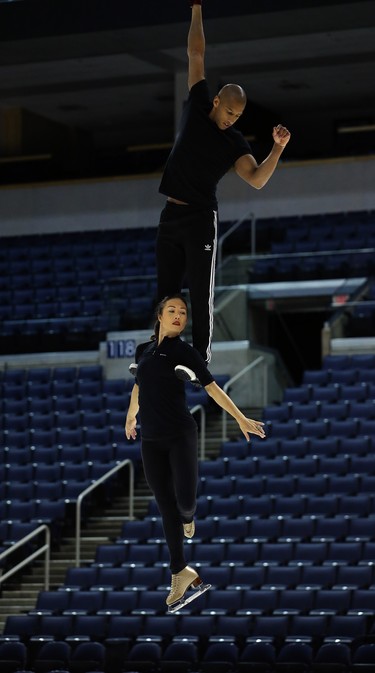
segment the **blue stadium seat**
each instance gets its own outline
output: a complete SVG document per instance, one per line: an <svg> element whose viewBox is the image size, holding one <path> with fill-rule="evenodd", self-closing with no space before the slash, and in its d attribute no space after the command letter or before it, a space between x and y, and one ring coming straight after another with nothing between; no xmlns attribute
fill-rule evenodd
<svg viewBox="0 0 375 673"><path fill-rule="evenodd" d="M312 538L313 543L320 540L331 541L340 540L346 537L349 529L349 519L344 515L338 515L330 517L322 516L317 517L316 521L314 534Z"/></svg>
<svg viewBox="0 0 375 673"><path fill-rule="evenodd" d="M324 614L318 615L292 615L290 618L290 622L287 636L289 640L298 640L309 641L313 643L315 642L317 638L321 639L322 635L326 633L329 620L328 616Z"/></svg>
<svg viewBox="0 0 375 673"><path fill-rule="evenodd" d="M314 516L306 516L302 515L297 517L291 516L283 516L282 523L281 535L278 536L280 541L285 541L290 540L294 542L311 539L315 531L316 519Z"/></svg>
<svg viewBox="0 0 375 673"><path fill-rule="evenodd" d="M129 577L127 581L121 586L127 586L136 587L140 589L157 589L157 587L163 584L164 577L165 575L163 567L159 566L153 567L136 567L130 568ZM114 570L119 570L115 568Z"/></svg>
<svg viewBox="0 0 375 673"><path fill-rule="evenodd" d="M239 656L239 651L237 645L233 642L219 642L208 644L207 649L206 649L200 662L200 667L203 673L228 673L234 669L237 663Z"/></svg>
<svg viewBox="0 0 375 673"><path fill-rule="evenodd" d="M233 490L235 495L239 496L243 495L258 496L262 495L264 491L264 479L258 475L248 476L249 477L241 476L236 476L233 480Z"/></svg>
<svg viewBox="0 0 375 673"><path fill-rule="evenodd" d="M328 622L325 638L324 637L325 642L340 640L344 642L351 643L353 638L353 634L356 634L356 637L360 637L365 635L367 626L367 617L364 615L333 615Z"/></svg>
<svg viewBox="0 0 375 673"><path fill-rule="evenodd" d="M276 652L273 644L266 642L253 642L245 644L237 663L237 670L241 673L251 673L252 671L260 673L270 673L275 670L276 660Z"/></svg>
<svg viewBox="0 0 375 673"><path fill-rule="evenodd" d="M53 615L62 614L63 611L68 609L70 598L70 593L65 591L52 590L48 591L44 590L39 592L36 602L35 609L28 614L38 614Z"/></svg>
<svg viewBox="0 0 375 673"><path fill-rule="evenodd" d="M205 603L205 607L201 609L200 614L211 614L232 615L238 611L241 607L242 599L242 591L239 589L231 589L225 588L207 592Z"/></svg>
<svg viewBox="0 0 375 673"><path fill-rule="evenodd" d="M273 541L280 537L283 523L281 517L272 517L266 518L254 516L249 518L248 525L248 530L246 542L256 540L260 542Z"/></svg>
<svg viewBox="0 0 375 673"><path fill-rule="evenodd" d="M287 589L296 588L300 580L301 573L301 569L299 566L281 565L269 565L267 568L266 580L263 584L263 588L282 590Z"/></svg>
<svg viewBox="0 0 375 673"><path fill-rule="evenodd" d="M151 672L156 671L162 655L162 648L160 644L155 642L136 642L130 649L127 655L126 661L123 662L122 667L122 671L148 670Z"/></svg>
<svg viewBox="0 0 375 673"><path fill-rule="evenodd" d="M260 545L259 554L259 562L276 563L288 563L293 557L293 543L289 542L280 542L265 542Z"/></svg>
<svg viewBox="0 0 375 673"><path fill-rule="evenodd" d="M232 569L232 574L230 587L238 587L244 589L259 588L264 584L266 576L266 565L249 566L239 565L234 565ZM231 568L228 566L227 570Z"/></svg>
<svg viewBox="0 0 375 673"><path fill-rule="evenodd" d="M375 662L375 643L365 643L357 645L359 646L354 649L352 656L352 669L353 673L370 673L374 670Z"/></svg>
<svg viewBox="0 0 375 673"><path fill-rule="evenodd" d="M313 563L318 564L323 562L327 557L328 550L326 542L296 542L293 551L293 563Z"/></svg>
<svg viewBox="0 0 375 673"><path fill-rule="evenodd" d="M313 670L317 672L326 673L348 673L352 670L351 665L351 655L350 648L347 644L340 642L336 642L334 643L323 643L318 649L315 654L313 662Z"/></svg>
<svg viewBox="0 0 375 673"><path fill-rule="evenodd" d="M145 615L143 627L141 636L139 634L137 640L156 639L164 645L172 640L170 639L177 637L178 631L178 623L175 616L166 614L160 614L156 615ZM165 595L163 592L159 592L161 601L165 605Z"/></svg>
<svg viewBox="0 0 375 673"><path fill-rule="evenodd" d="M273 515L280 516L291 515L296 517L301 516L305 513L306 503L305 504L306 498L303 494L296 493L295 495L287 496L280 495L274 497L273 508Z"/></svg>
<svg viewBox="0 0 375 673"><path fill-rule="evenodd" d="M217 522L216 525L215 535L212 536L211 542L218 542L222 540L226 542L242 542L248 533L249 523L245 517L239 517L235 519L231 519L223 517L220 517ZM197 527L200 527L203 522L197 521Z"/></svg>
<svg viewBox="0 0 375 673"><path fill-rule="evenodd" d="M305 403L303 404L295 402L297 403L290 403L291 405L290 410L291 418L296 419L313 421L317 419L319 415L319 404L315 402Z"/></svg>
<svg viewBox="0 0 375 673"><path fill-rule="evenodd" d="M136 607L132 609L132 614L136 614L153 615L159 614L165 606L165 594L161 591L148 589L147 591L138 591L138 599Z"/></svg>
<svg viewBox="0 0 375 673"><path fill-rule="evenodd" d="M281 648L278 654L276 667L278 671L288 673L309 673L313 659L313 648L309 643L297 642L290 643L285 643Z"/></svg>
<svg viewBox="0 0 375 673"><path fill-rule="evenodd" d="M345 587L341 589L320 589L316 590L314 608L311 612L311 614L322 614L335 615L347 613L350 606L351 596L351 590Z"/></svg>
<svg viewBox="0 0 375 673"><path fill-rule="evenodd" d="M89 669L99 671L104 670L105 660L105 648L102 643L93 641L94 642L86 642L78 643L74 649L73 649L70 661L70 670L74 673L83 673Z"/></svg>
<svg viewBox="0 0 375 673"><path fill-rule="evenodd" d="M173 640L180 640L181 638L194 641L204 637L208 638L215 633L216 623L216 619L214 615L190 615L182 613L178 623L178 638L174 637Z"/></svg>
<svg viewBox="0 0 375 673"><path fill-rule="evenodd" d="M254 619L253 628L251 632L251 636L253 639L264 638L266 637L270 642L284 638L288 634L289 617L284 615L282 616L255 615Z"/></svg>
<svg viewBox="0 0 375 673"><path fill-rule="evenodd" d="M5 673L12 673L26 667L27 657L27 648L24 642L4 642L0 644L0 664L1 670Z"/></svg>
<svg viewBox="0 0 375 673"><path fill-rule="evenodd" d="M184 673L195 668L198 662L198 649L195 643L189 642L171 642L166 647L159 662L161 673Z"/></svg>

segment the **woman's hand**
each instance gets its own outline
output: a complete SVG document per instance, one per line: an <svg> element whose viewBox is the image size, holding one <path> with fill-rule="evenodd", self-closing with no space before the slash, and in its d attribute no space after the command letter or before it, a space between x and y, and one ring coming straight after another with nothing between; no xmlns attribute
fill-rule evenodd
<svg viewBox="0 0 375 673"><path fill-rule="evenodd" d="M125 433L127 440L131 439L135 440L137 436L136 425L136 420L135 416L134 418L127 416L125 426Z"/></svg>
<svg viewBox="0 0 375 673"><path fill-rule="evenodd" d="M266 438L266 434L264 428L264 423L262 422L253 420L245 417L244 420L239 420L238 423L241 430L248 441L250 441L249 433L255 434L262 438Z"/></svg>

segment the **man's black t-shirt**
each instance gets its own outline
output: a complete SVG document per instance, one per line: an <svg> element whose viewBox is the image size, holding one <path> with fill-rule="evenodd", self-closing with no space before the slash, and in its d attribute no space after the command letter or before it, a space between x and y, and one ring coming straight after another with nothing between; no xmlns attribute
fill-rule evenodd
<svg viewBox="0 0 375 673"><path fill-rule="evenodd" d="M203 79L195 84L190 90L188 99L185 105L176 139L166 165L159 189L161 193L187 203L217 209L216 187L219 181L242 155L251 154L250 145L236 128L232 127L225 130L220 130L215 122L209 118L209 114L212 109L212 102L209 96L207 81Z"/></svg>
<svg viewBox="0 0 375 673"><path fill-rule="evenodd" d="M159 345L156 340L137 346L135 359L138 365L136 381L139 387L139 410L141 430L141 434L144 439L156 439L181 435L190 428L196 428L196 424L187 406L184 382L178 379L173 368L178 364L187 366L195 372L202 386L206 386L214 380L199 352L187 343L182 341L179 337L165 337Z"/></svg>

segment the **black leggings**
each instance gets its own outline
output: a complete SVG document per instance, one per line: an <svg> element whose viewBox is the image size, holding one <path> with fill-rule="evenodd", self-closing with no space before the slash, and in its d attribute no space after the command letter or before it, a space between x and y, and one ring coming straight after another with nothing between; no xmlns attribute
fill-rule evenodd
<svg viewBox="0 0 375 673"><path fill-rule="evenodd" d="M213 315L215 272L217 241L217 212L210 209L198 209L191 206L178 205L168 202L161 214L156 243L156 250L158 297L159 301L168 295L181 292L185 275L187 280L190 296L192 319L192 336L193 346L199 351L206 362L210 362L211 356L211 344L213 328Z"/></svg>
<svg viewBox="0 0 375 673"><path fill-rule="evenodd" d="M170 556L170 569L173 574L180 572L187 564L184 553L184 537L182 523L188 523L192 521L196 507L197 482L198 476L198 441L196 428L192 428L179 437L156 440L142 440L142 457L145 476L148 484L153 493L162 518L164 533Z"/></svg>

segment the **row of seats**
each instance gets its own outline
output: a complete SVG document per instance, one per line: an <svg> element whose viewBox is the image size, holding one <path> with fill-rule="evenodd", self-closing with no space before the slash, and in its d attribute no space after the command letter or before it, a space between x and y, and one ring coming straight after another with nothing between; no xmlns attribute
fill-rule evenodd
<svg viewBox="0 0 375 673"><path fill-rule="evenodd" d="M22 449L31 446L38 446L53 447L57 445L76 446L85 446L90 445L107 447L124 440L124 429L117 426L99 427L88 425L87 427L69 428L54 427L47 429L4 430L0 435L2 443L5 447ZM125 407L123 417L125 420L126 410Z"/></svg>
<svg viewBox="0 0 375 673"><path fill-rule="evenodd" d="M272 495L315 494L326 494L330 493L354 495L361 492L373 494L375 482L374 467L371 456L352 458L345 455L337 456L330 458L321 457L291 458L284 456L268 458L231 459L220 461L218 466L223 468L210 475L208 468L198 483L198 495L217 496L246 495L261 496L264 492ZM18 458L17 454L27 454L29 462L19 461L0 464L0 477L7 482L23 482L68 479L87 479L89 470L96 463L106 465L117 462L118 457L117 444L100 446L90 442L86 447L60 448L60 459L52 463L38 462L30 462L32 452L21 449L9 450L9 457ZM121 454L129 445L129 452L134 456L134 448L139 449L139 442L121 445ZM227 463L228 474L223 474ZM53 448L53 455L57 454L57 450Z"/></svg>
<svg viewBox="0 0 375 673"><path fill-rule="evenodd" d="M349 278L375 275L375 264L373 252L344 252L333 255L316 251L314 255L308 244L304 246L304 254L282 257L257 258L249 269L248 276L248 281L252 283L275 282L318 279L323 278Z"/></svg>
<svg viewBox="0 0 375 673"><path fill-rule="evenodd" d="M291 496L266 494L256 496L246 495L234 495L225 497L219 496L199 496L197 500L197 516L201 518L208 516L226 516L235 517L245 515L252 515L265 517L290 514L299 517L306 514L320 514L324 513L328 516L333 516L337 514L356 514L360 516L366 516L375 512L375 500L373 494L342 495L328 494L314 495L296 494ZM151 500L150 514L156 516L159 512Z"/></svg>
<svg viewBox="0 0 375 673"><path fill-rule="evenodd" d="M182 612L177 615L145 615L141 614L115 615L47 615L29 614L21 616L9 615L4 630L4 636L15 636L27 643L31 639L51 636L56 639L72 640L89 639L103 641L107 638L124 638L130 641L148 636L168 642L176 637L187 639L194 637L198 642L213 636L231 636L239 641L247 637L256 639L267 638L270 642L288 637L301 637L307 640L319 639L330 640L352 641L354 637L364 636L372 621L371 616L364 614L343 615L339 614L291 615L244 615L240 616L211 614L199 615L188 614ZM165 593L159 591L161 601Z"/></svg>
<svg viewBox="0 0 375 673"><path fill-rule="evenodd" d="M271 254L285 254L307 252L315 252L362 249L375 247L375 236L372 230L361 233L355 234L348 236L328 236L314 240L310 235L308 238L303 237L301 231L301 238L294 232L295 238L289 238L287 235L286 240L279 242L271 242Z"/></svg>
<svg viewBox="0 0 375 673"><path fill-rule="evenodd" d="M0 483L0 497L6 501L34 502L40 500L57 501L63 499L67 499L75 501L80 493L108 471L113 465L99 464L93 464L90 468L88 480L83 480L69 479L69 481L53 482L48 480L44 481L27 483L9 482ZM134 452L130 449L125 448L119 455L118 461L129 460L133 462L135 470L135 476L137 477L140 460L139 450L135 450Z"/></svg>
<svg viewBox="0 0 375 673"><path fill-rule="evenodd" d="M139 265L150 265L154 263L155 256L153 251L145 250L132 253L128 251L119 250L110 255L106 254L83 255L81 254L63 258L52 256L48 259L43 258L19 260L4 260L0 261L0 268L2 272L14 276L28 276L32 279L35 275L42 274L51 274L58 278L60 273L75 273L78 279L82 273L91 272L96 273L96 277L100 277L102 270L119 270L126 271L130 268L135 268Z"/></svg>
<svg viewBox="0 0 375 673"><path fill-rule="evenodd" d="M373 368L360 369L350 368L351 369L337 370L328 370L324 369L315 371L316 370L306 370L303 375L303 384L310 385L308 384L319 385L328 385L337 383L341 383L344 385L353 385L357 383L367 382L372 383L374 380L375 369Z"/></svg>
<svg viewBox="0 0 375 673"><path fill-rule="evenodd" d="M0 260L5 261L9 259L17 260L30 259L44 259L83 256L93 256L98 255L111 257L118 251L125 253L150 250L154 242L154 230L150 228L142 228L138 227L132 229L96 230L80 232L48 233L42 236L36 235L26 235L10 237L3 240L3 244L0 253Z"/></svg>
<svg viewBox="0 0 375 673"><path fill-rule="evenodd" d="M375 399L375 387L373 382L361 383L347 385L343 384L317 385L308 384L303 386L286 388L284 391L284 396L283 400L286 404L288 402L305 404L312 401L321 402L354 401L365 401Z"/></svg>
<svg viewBox="0 0 375 673"><path fill-rule="evenodd" d="M0 662L15 661L19 673L32 673L23 669L28 662L36 673L44 673L52 664L59 665L60 673L83 673L93 666L98 673L109 670L122 671L148 671L148 673L177 673L185 671L200 671L204 673L225 673L235 670L239 672L259 671L266 673L277 671L287 673L328 673L335 672L346 673L359 671L370 673L375 662L375 644L359 644L354 648L350 648L346 643L328 642L314 648L309 643L301 642L284 643L280 648L269 642L249 642L240 647L232 642L210 642L205 652L201 653L196 643L191 640L174 642L164 645L159 642L141 641L123 649L114 655L110 645L105 646L98 642L86 643L79 643L76 647L64 641L42 642L34 656L30 656L25 645L21 643L5 643L0 646Z"/></svg>
<svg viewBox="0 0 375 673"><path fill-rule="evenodd" d="M123 410L112 409L108 408L108 398L104 398L104 409L102 404L100 404L100 409L94 410L84 408L67 414L59 412L55 412L53 408L53 399L38 401L39 404L32 403L31 400L23 400L24 404L15 406L18 412L23 406L24 410L23 414L4 412L1 425L7 431L8 435L13 431L23 431L29 429L40 429L65 428L75 430L90 427L95 427L104 428L108 426L117 426L122 423L128 406L129 396L128 392L121 401L125 404ZM10 408L9 401L5 401L4 407ZM80 397L79 402L84 405L85 399ZM122 413L122 420L119 419ZM34 411L29 411L30 407ZM42 404L46 401L46 405Z"/></svg>
<svg viewBox="0 0 375 673"><path fill-rule="evenodd" d="M353 541L360 540L375 540L375 516L338 515L329 517L324 514L317 515L307 515L297 518L286 515L280 515L266 519L255 516L239 516L235 519L226 516L198 519L193 544L197 542L217 542L221 540L236 542L244 541L249 538L261 541L290 540L298 541L341 540ZM130 542L145 542L163 538L163 532L161 517L146 517L140 520L126 521L122 524L119 540Z"/></svg>
<svg viewBox="0 0 375 673"><path fill-rule="evenodd" d="M375 400L371 399L366 401L359 402L355 400L325 401L313 401L302 404L295 402L288 402L272 407L266 407L263 412L263 420L272 420L287 421L290 419L295 419L316 420L320 419L327 420L331 418L339 420L344 420L349 418L360 419L375 419Z"/></svg>
<svg viewBox="0 0 375 673"><path fill-rule="evenodd" d="M21 384L25 382L44 383L51 381L63 381L67 382L79 380L92 381L101 381L103 378L103 371L101 365L81 365L79 366L36 367L24 368L8 368L0 372L0 378L4 383ZM116 380L115 387L119 388L120 382ZM108 382L109 386L112 383Z"/></svg>
<svg viewBox="0 0 375 673"><path fill-rule="evenodd" d="M294 438L298 436L309 437L314 436L324 438L331 435L349 437L356 437L357 435L370 436L375 436L375 419L363 418L356 418L336 419L336 418L309 420L303 419L291 419L284 421L266 421L265 425L265 429L267 436Z"/></svg>
<svg viewBox="0 0 375 673"><path fill-rule="evenodd" d="M356 589L345 587L324 589L308 586L296 589L288 589L272 586L258 589L233 588L217 589L205 592L191 610L202 615L227 615L252 617L258 615L285 615L304 614L319 615L354 614L374 615L375 588ZM99 589L51 592L39 594L34 612L38 614L86 615L137 614L160 614L165 612L165 601L166 587L154 590L132 589L121 591L104 591ZM205 580L204 569L201 570Z"/></svg>
<svg viewBox="0 0 375 673"><path fill-rule="evenodd" d="M37 322L55 319L63 324L74 318L80 317L80 318L101 316L104 318L109 316L109 311L110 307L105 299L89 299L84 298L80 299L58 301L50 300L42 302L29 302L15 305L11 304L0 305L0 320L27 321L33 320L37 325ZM154 301L155 289L150 283L145 291L141 286L133 288L128 287L128 296L123 296L121 302L121 309L130 313L135 313L140 310L140 304L143 307L147 306ZM140 301L137 297L141 297Z"/></svg>
<svg viewBox="0 0 375 673"><path fill-rule="evenodd" d="M255 539L251 542L248 538L245 542L202 542L198 544L187 544L185 550L187 562L211 564L235 564L244 565L261 563L281 563L286 564L311 563L360 563L367 564L374 560L375 544L373 540L328 542L324 539L315 542L286 540L266 541ZM120 542L116 545L108 545L106 549L99 545L96 554L96 563L152 565L169 561L168 549L163 541L140 544Z"/></svg>
<svg viewBox="0 0 375 673"><path fill-rule="evenodd" d="M325 355L322 362L322 369L317 371L328 370L341 371L347 369L357 368L362 369L375 367L375 354L371 353L355 353L351 354L345 354Z"/></svg>
<svg viewBox="0 0 375 673"><path fill-rule="evenodd" d="M361 474L354 474L348 469L347 473L338 475L333 473L334 466L332 466L332 472L328 475L321 473L310 476L296 475L292 473L282 474L283 464L278 468L276 463L275 470L276 476L271 475L263 476L257 474L249 476L203 477L198 484L198 496L207 495L214 497L218 495L226 497L245 494L255 496L261 496L265 494L272 496L282 495L291 497L296 494L305 495L334 495L341 494L354 496L358 494L374 494L375 480L375 475ZM345 462L337 460L337 464L344 468ZM275 462L279 459L264 459L264 461ZM277 469L281 470L279 475Z"/></svg>
<svg viewBox="0 0 375 673"><path fill-rule="evenodd" d="M201 479L209 477L213 478L232 477L249 477L254 475L278 477L286 474L304 477L308 477L320 474L323 476L329 474L340 476L348 473L374 475L375 471L374 459L371 452L365 455L338 453L333 456L322 453L318 454L307 452L305 457L273 453L268 456L257 455L258 443L252 449L252 455L243 458L231 457L219 457L213 461L209 460L201 461L199 470Z"/></svg>
<svg viewBox="0 0 375 673"><path fill-rule="evenodd" d="M371 456L375 448L375 440L373 436L364 436L350 437L329 435L328 437L301 437L289 438L267 437L266 441L259 440L254 436L249 443L240 439L236 440L227 440L221 443L220 456L224 459L244 459L250 455L261 457L274 457L278 455L299 458L324 455L333 457L337 455L366 456Z"/></svg>
<svg viewBox="0 0 375 673"><path fill-rule="evenodd" d="M375 589L375 574L373 564L357 565L333 563L316 565L303 563L290 565L274 564L266 562L255 565L210 565L200 566L204 580L209 583L216 589L269 589L274 587L280 590L287 589L340 589L344 587L352 589ZM46 592L39 595L36 609L42 609L56 611L60 605L65 605L66 597L57 594L72 591L91 591L100 590L104 591L103 598L108 609L119 610L126 613L126 600L133 601L131 597L125 598L122 590L156 590L170 585L170 572L166 563L152 566L133 565L119 566L112 566L105 563L98 563L85 567L69 567L66 572L64 584L57 593ZM190 608L199 611L201 603Z"/></svg>

